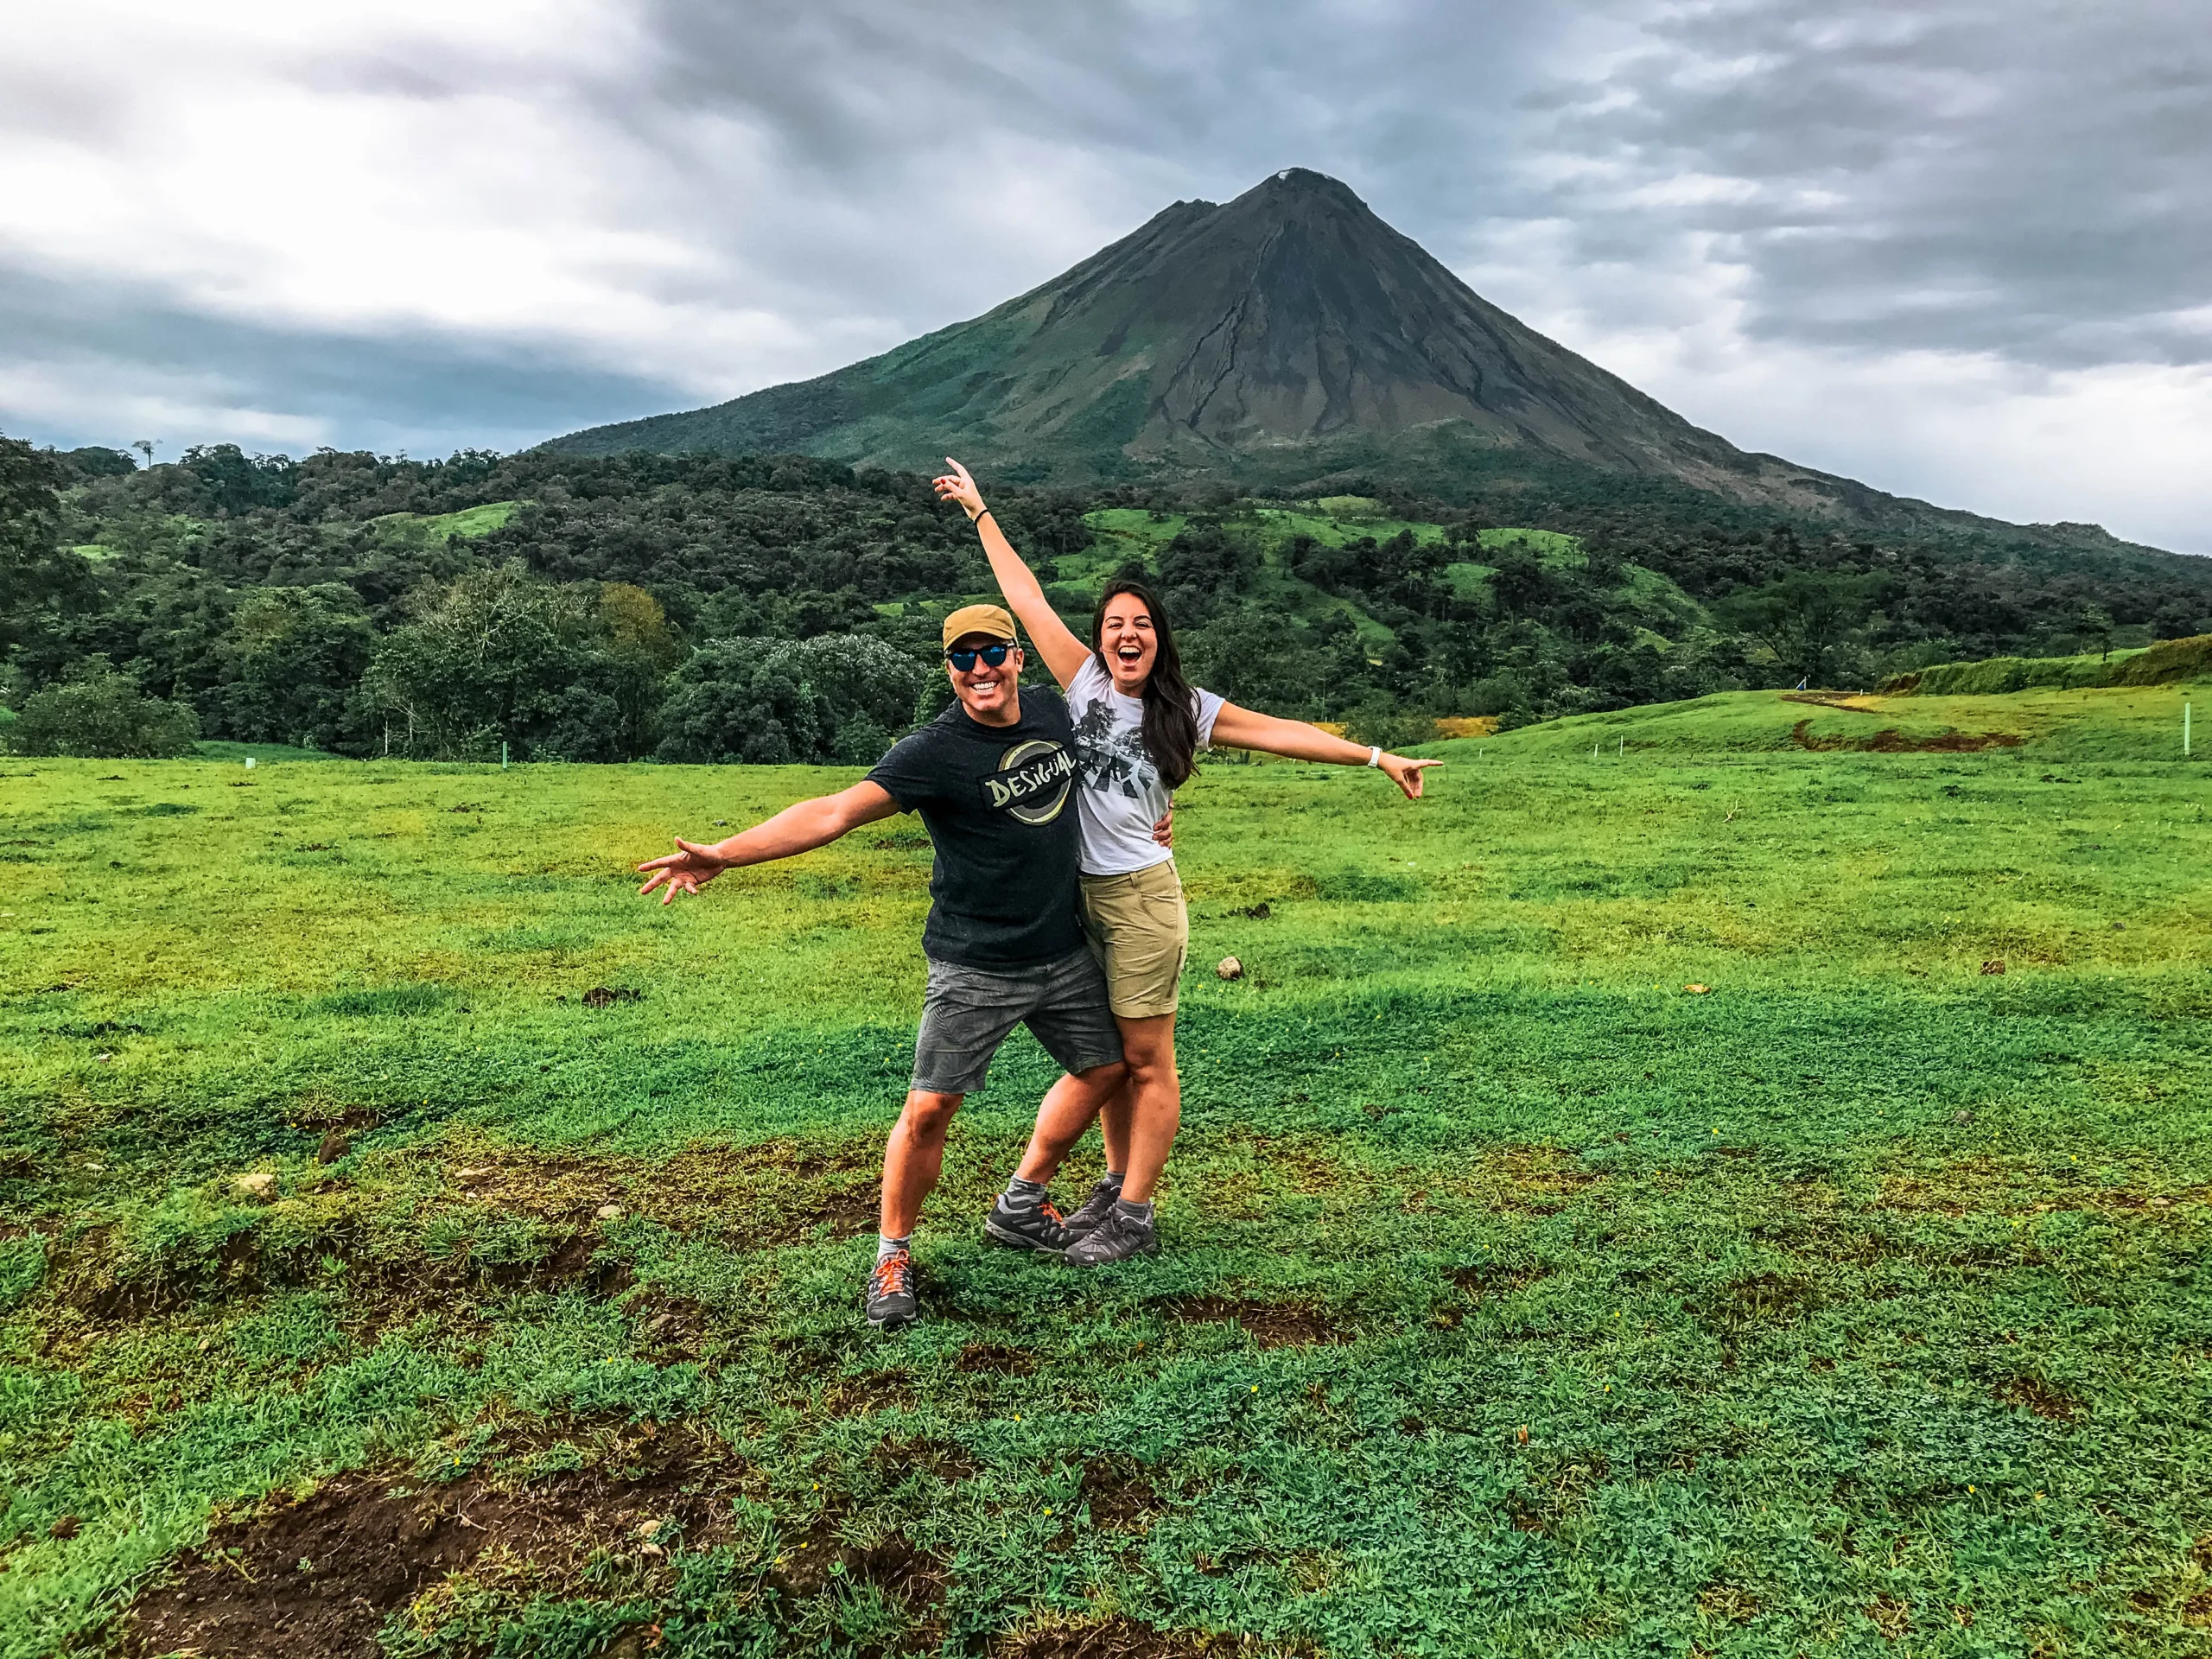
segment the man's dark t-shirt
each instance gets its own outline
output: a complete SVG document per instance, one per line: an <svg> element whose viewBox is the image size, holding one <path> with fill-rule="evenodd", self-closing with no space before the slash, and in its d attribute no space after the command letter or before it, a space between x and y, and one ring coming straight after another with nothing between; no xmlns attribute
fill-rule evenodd
<svg viewBox="0 0 2212 1659"><path fill-rule="evenodd" d="M972 719L958 703L896 744L868 775L904 810L918 812L935 847L931 908L923 939L929 957L986 970L1054 961L1084 946L1078 906L1075 745L1071 717L1060 696L1046 689L1025 687L1020 690L1020 721L1011 727L986 726Z"/></svg>

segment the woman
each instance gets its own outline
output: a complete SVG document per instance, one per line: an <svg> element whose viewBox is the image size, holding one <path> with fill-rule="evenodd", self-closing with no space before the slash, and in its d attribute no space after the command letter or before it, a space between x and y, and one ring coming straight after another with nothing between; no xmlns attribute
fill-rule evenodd
<svg viewBox="0 0 2212 1659"><path fill-rule="evenodd" d="M948 456L951 473L933 481L940 499L957 502L976 524L1002 594L1065 693L1077 741L1081 889L1086 931L1103 961L1129 1070L1127 1088L1101 1111L1109 1169L1086 1203L1066 1220L1066 1262L1085 1267L1158 1250L1151 1198L1179 1122L1179 1086L1173 1044L1179 984L1189 940L1186 907L1171 852L1154 841L1154 826L1193 767L1197 751L1215 742L1311 761L1378 766L1412 799L1422 795L1421 769L1437 764L1362 747L1306 723L1257 715L1186 684L1166 613L1141 582L1109 582L1094 616L1092 644L1084 644L1055 613L1036 578L1001 533L967 470Z"/></svg>

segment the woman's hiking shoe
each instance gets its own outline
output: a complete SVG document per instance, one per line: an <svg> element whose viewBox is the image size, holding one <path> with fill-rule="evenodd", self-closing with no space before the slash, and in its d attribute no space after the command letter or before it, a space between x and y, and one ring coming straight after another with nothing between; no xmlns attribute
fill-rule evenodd
<svg viewBox="0 0 2212 1659"><path fill-rule="evenodd" d="M1076 1211L1065 1217L1065 1228L1071 1239L1081 1238L1096 1230L1112 1211L1121 1194L1121 1182L1102 1179L1095 1185L1085 1203Z"/></svg>
<svg viewBox="0 0 2212 1659"><path fill-rule="evenodd" d="M871 1328L887 1331L895 1330L913 1322L918 1315L916 1268L910 1251L899 1248L877 1262L868 1279L865 1304L866 1316Z"/></svg>
<svg viewBox="0 0 2212 1659"><path fill-rule="evenodd" d="M1012 1248L1039 1253L1059 1254L1071 1242L1065 1218L1049 1198L1023 1209L1010 1208L1002 1194L995 1202L985 1222L986 1235L998 1243Z"/></svg>
<svg viewBox="0 0 2212 1659"><path fill-rule="evenodd" d="M1110 1209L1107 1217L1088 1234L1069 1245L1062 1255L1065 1264L1073 1267L1094 1267L1141 1255L1157 1255L1160 1247L1155 1223L1133 1217L1117 1206Z"/></svg>

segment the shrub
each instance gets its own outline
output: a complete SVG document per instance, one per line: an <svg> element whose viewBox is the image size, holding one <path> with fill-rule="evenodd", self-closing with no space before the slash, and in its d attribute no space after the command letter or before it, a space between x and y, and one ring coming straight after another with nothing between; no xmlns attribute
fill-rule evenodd
<svg viewBox="0 0 2212 1659"><path fill-rule="evenodd" d="M25 755L87 758L171 758L188 753L200 732L197 716L187 704L145 696L134 678L114 669L104 655L87 658L67 682L26 697L15 721L0 730L11 752Z"/></svg>
<svg viewBox="0 0 2212 1659"><path fill-rule="evenodd" d="M1943 664L1896 676L1882 683L1880 690L1885 695L1999 695L2034 688L2067 689L2172 683L2212 675L2212 634L2157 643L2147 650L2104 657L2094 655L2045 658L1995 658L1975 662Z"/></svg>
<svg viewBox="0 0 2212 1659"><path fill-rule="evenodd" d="M714 641L698 650L676 673L662 715L663 736L657 758L671 762L776 764L836 762L863 765L878 759L893 735L910 725L929 676L922 665L880 639L843 633L795 642L753 639Z"/></svg>
<svg viewBox="0 0 2212 1659"><path fill-rule="evenodd" d="M1362 702L1345 716L1345 734L1352 741L1392 751L1437 741L1435 719L1428 715L1405 712L1385 702L1376 700Z"/></svg>

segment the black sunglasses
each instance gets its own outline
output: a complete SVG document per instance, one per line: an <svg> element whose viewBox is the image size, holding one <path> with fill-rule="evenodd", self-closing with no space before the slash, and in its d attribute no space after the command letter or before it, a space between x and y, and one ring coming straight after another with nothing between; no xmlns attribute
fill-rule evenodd
<svg viewBox="0 0 2212 1659"><path fill-rule="evenodd" d="M979 649L963 648L949 649L944 652L945 658L956 671L965 673L973 671L979 658L988 666L996 668L1003 664L1012 647L1009 644L997 643Z"/></svg>

